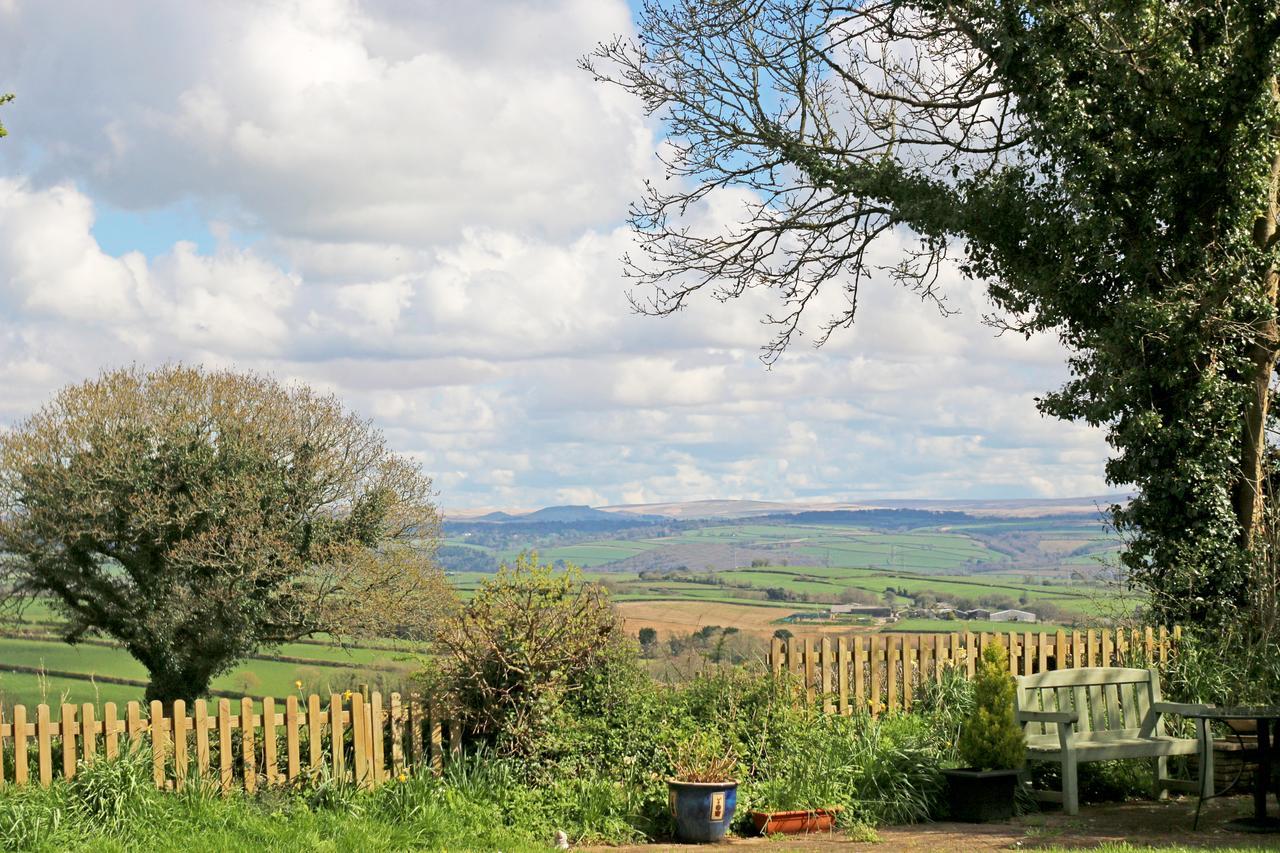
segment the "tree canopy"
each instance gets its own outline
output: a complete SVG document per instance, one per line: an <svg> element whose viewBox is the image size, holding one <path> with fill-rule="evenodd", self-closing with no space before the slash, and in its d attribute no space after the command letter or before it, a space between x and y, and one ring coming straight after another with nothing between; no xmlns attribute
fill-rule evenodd
<svg viewBox="0 0 1280 853"><path fill-rule="evenodd" d="M49 601L66 617L66 638L73 643L90 631L113 637L150 671L149 699L191 699L206 692L210 680L259 648L322 632L341 637L401 633L425 636L430 619L453 597L432 557L439 523L430 480L411 461L389 452L381 433L330 398L300 386L284 386L262 376L171 366L153 371L117 370L62 390L50 403L0 437L0 553L0 592L16 607L36 596Z"/></svg>
<svg viewBox="0 0 1280 853"><path fill-rule="evenodd" d="M12 94L0 94L0 107L8 103L13 100L15 96ZM2 123L0 123L0 137L6 136L7 132Z"/></svg>
<svg viewBox="0 0 1280 853"><path fill-rule="evenodd" d="M1276 80L1280 9L1273 0L1170 2L1163 0L872 0L855 4L814 0L649 0L641 12L638 37L603 44L582 62L597 77L632 92L666 123L667 183L652 183L630 213L641 251L626 264L641 286L632 299L641 310L668 315L704 289L723 301L765 287L780 297L766 359L775 359L800 331L799 320L831 288L845 297L839 309L824 319L817 342L854 322L860 288L878 274L911 288L946 312L937 274L946 262L987 285L995 311L986 320L1002 330L1055 333L1070 351L1071 381L1038 401L1044 413L1106 426L1114 453L1105 470L1111 484L1137 488L1137 498L1115 510L1131 577L1147 589L1161 618L1211 621L1276 584L1256 571L1266 518L1266 432L1277 353L1277 187L1280 182L1280 93ZM914 248L887 265L871 249L888 235L912 237ZM738 218L717 226L706 208L737 200Z"/></svg>

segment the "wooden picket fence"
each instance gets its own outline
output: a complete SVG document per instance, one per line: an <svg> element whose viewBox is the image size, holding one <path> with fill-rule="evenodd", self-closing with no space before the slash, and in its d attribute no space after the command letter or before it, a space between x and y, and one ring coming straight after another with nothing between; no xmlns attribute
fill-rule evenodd
<svg viewBox="0 0 1280 853"><path fill-rule="evenodd" d="M115 757L125 749L144 745L150 749L155 784L161 788L181 788L193 775L216 782L226 792L237 786L251 793L261 786L283 785L304 777L329 777L369 788L409 772L440 771L447 756L454 760L462 751L462 728L441 716L415 696L405 698L393 692L385 706L380 693L331 694L325 707L318 695L285 698L282 708L274 698L262 698L259 712L252 698L217 700L213 714L205 700L195 702L190 714L183 700L175 701L166 715L163 703L152 701L145 717L139 702L128 702L122 718L115 703L104 704L100 720L94 704L61 705L59 719L53 719L49 705L37 705L33 718L25 705L0 706L0 784L26 784L34 780L47 787L56 777L68 779L100 757Z"/></svg>
<svg viewBox="0 0 1280 853"><path fill-rule="evenodd" d="M810 704L820 700L824 713L850 714L856 709L864 709L874 716L893 711L909 711L926 682L941 682L945 670L952 666L971 678L985 646L998 641L1008 649L1011 674L1022 675L1066 668L1133 665L1144 666L1167 662L1181 637L1181 628L1110 629L1047 633L1020 632L976 633L861 634L835 639L792 638L786 641L774 638L768 659L774 675L789 673L803 689Z"/></svg>

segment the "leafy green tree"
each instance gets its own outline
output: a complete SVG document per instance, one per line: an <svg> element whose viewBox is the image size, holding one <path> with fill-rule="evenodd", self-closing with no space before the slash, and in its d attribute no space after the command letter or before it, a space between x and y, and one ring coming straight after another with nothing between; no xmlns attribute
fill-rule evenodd
<svg viewBox="0 0 1280 853"><path fill-rule="evenodd" d="M636 307L661 316L678 310L705 288L722 300L767 287L780 299L767 361L782 353L824 290L834 288L845 300L821 321L817 343L853 323L862 285L879 272L947 311L937 271L959 248L962 273L987 283L997 328L1024 334L1052 332L1070 349L1071 381L1038 402L1045 413L1107 427L1114 454L1105 471L1111 484L1137 487L1137 498L1114 513L1130 544L1123 558L1134 580L1149 589L1159 618L1199 621L1233 618L1255 589L1273 589L1275 577L1251 578L1253 549L1264 526L1266 428L1280 337L1277 321L1280 98L1276 77L1280 11L1273 0L1171 3L1166 0L880 0L851 4L798 0L648 2L640 14L638 39L606 42L582 61L588 71L637 95L669 128L663 156L671 181L650 184L630 216L642 249L627 265L642 286ZM884 237L908 246L888 268L872 249ZM712 205L734 205L730 225L707 213Z"/></svg>
<svg viewBox="0 0 1280 853"><path fill-rule="evenodd" d="M0 94L0 107L12 101L16 97L12 94ZM0 123L0 137L6 136L7 132L2 123Z"/></svg>
<svg viewBox="0 0 1280 853"><path fill-rule="evenodd" d="M71 643L94 631L114 638L150 671L148 699L190 700L207 692L210 680L260 648L324 631L339 636L399 633L425 635L429 622L454 596L430 557L440 524L430 481L413 463L389 452L380 433L330 398L254 375L171 366L152 371L117 370L62 390L51 403L0 437L0 551L10 555L0 566L0 597L19 607L34 597L50 602L66 619L65 637Z"/></svg>
<svg viewBox="0 0 1280 853"><path fill-rule="evenodd" d="M973 710L969 719L962 724L957 747L960 759L964 766L981 770L1018 768L1025 759L1025 741L1022 729L1015 720L1014 709L1015 682L1009 672L1008 654L1003 645L997 642L987 645L984 649L973 684Z"/></svg>

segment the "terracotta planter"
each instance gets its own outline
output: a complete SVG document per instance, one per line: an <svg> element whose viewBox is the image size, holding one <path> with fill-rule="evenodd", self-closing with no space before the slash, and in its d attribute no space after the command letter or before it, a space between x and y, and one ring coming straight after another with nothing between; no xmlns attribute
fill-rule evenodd
<svg viewBox="0 0 1280 853"><path fill-rule="evenodd" d="M837 808L824 808L824 809L765 812L753 811L749 813L757 832L764 835L776 833L789 834L799 834L819 832L830 832L834 826Z"/></svg>

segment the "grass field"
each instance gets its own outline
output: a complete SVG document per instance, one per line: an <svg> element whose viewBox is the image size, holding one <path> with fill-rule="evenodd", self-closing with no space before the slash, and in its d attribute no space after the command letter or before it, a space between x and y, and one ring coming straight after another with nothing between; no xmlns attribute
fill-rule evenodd
<svg viewBox="0 0 1280 853"><path fill-rule="evenodd" d="M86 644L71 646L57 640L0 638L0 695L6 703L125 701L142 698L141 687L102 682L101 677L147 680L146 669L122 649ZM406 670L415 668L405 655L379 649L343 649L294 642L281 648L279 654L307 658L311 662L301 663L254 659L241 662L230 672L213 680L213 689L255 695L284 696L297 693L296 681L302 681L307 692L340 692L370 679L369 670L334 665L335 661ZM2 671L5 665L81 674L80 679Z"/></svg>

